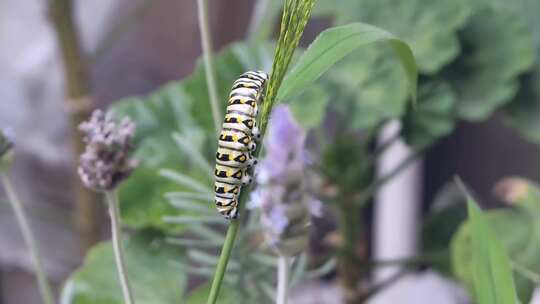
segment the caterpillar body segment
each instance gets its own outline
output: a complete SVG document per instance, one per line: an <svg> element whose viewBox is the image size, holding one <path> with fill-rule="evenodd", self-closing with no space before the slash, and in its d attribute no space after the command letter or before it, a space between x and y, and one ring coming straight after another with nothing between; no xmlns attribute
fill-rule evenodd
<svg viewBox="0 0 540 304"><path fill-rule="evenodd" d="M248 167L254 165L255 161L251 154L247 151L242 151L223 148L219 147L216 156L216 164L232 167L244 167L247 165Z"/></svg>
<svg viewBox="0 0 540 304"><path fill-rule="evenodd" d="M250 71L241 75L233 84L228 103L226 114L218 142L218 149L216 153L215 182L215 203L218 211L227 219L235 219L238 215L238 197L241 192L241 188L251 182L253 169L257 162L253 155L260 137L260 132L256 121L259 105L262 101L268 75L263 72Z"/></svg>

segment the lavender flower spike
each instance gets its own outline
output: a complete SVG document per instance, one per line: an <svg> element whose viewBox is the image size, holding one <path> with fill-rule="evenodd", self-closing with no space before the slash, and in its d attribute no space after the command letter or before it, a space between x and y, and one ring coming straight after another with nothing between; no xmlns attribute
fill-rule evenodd
<svg viewBox="0 0 540 304"><path fill-rule="evenodd" d="M265 141L266 155L258 167L259 171L256 178L258 186L251 199L250 207L260 207L262 212L261 220L265 230L267 242L280 256L292 256L298 254L307 246L311 219L310 206L316 202L315 198L308 192L304 155L305 133L294 120L287 106L277 106L273 111Z"/></svg>
<svg viewBox="0 0 540 304"><path fill-rule="evenodd" d="M132 146L131 142L134 136L135 129L135 125L130 119L126 117L118 124L113 118L112 113L105 113L100 110L95 110L92 114L90 120L82 123L78 128L85 134L84 141L86 144L86 150L80 157L80 162L78 170L79 175L84 185L89 188L98 191L107 191L112 190L123 180L128 177L136 166L136 162L128 157Z"/></svg>

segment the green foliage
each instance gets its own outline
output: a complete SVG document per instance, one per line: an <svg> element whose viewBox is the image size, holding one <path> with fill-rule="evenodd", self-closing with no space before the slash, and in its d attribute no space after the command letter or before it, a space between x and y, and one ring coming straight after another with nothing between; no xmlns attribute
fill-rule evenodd
<svg viewBox="0 0 540 304"><path fill-rule="evenodd" d="M340 186L340 191L347 193L355 193L370 183L373 164L365 159L369 159L367 152L367 148L365 144L364 145L357 141L351 140L350 135L344 134L334 136L328 135L325 137L335 139L327 143L325 150L322 155L321 161L325 176L329 180L333 183Z"/></svg>
<svg viewBox="0 0 540 304"><path fill-rule="evenodd" d="M440 89L442 95L434 97L430 103L437 113L433 119L423 114L412 114L414 109L405 110L404 96L399 94L401 84L399 79L390 77L396 73L380 64L381 60L366 51L332 73L333 79L339 79L338 86L331 90L338 96L337 101L351 103L358 102L362 106L351 110L358 113L351 122L353 128L363 129L376 127L387 119L405 116L404 123L409 130L404 130L404 135L415 148L429 147L436 140L450 132L457 119L480 121L485 119L500 107L510 103L506 116L510 126L515 127L529 139L536 140L536 128L535 111L538 97L532 94L535 80L526 83L524 92L511 103L519 88L519 77L531 68L534 57L534 46L540 47L540 32L535 11L540 5L538 0L497 1L471 0L448 1L440 0L431 1L425 0L396 2L392 0L340 0L330 3L321 3L315 12L322 16L332 16L337 24L360 21L384 28L410 44L417 61L422 81L419 85L419 91L429 91L434 83L445 86L444 92ZM443 113L451 108L458 114L454 117ZM378 52L379 58L388 58L388 53ZM454 105L450 106L450 98L455 98ZM434 131L431 125L426 129L427 124L434 124ZM534 98L524 100L522 96ZM332 103L332 108L340 108ZM357 80L354 84L351 79Z"/></svg>
<svg viewBox="0 0 540 304"><path fill-rule="evenodd" d="M514 97L519 87L518 76L532 66L534 58L534 52L532 36L525 22L515 10L506 10L490 7L486 7L476 13L461 33L465 53L446 71L448 79L457 92L458 98L458 116L464 119L475 121L486 119L494 110L508 102Z"/></svg>
<svg viewBox="0 0 540 304"><path fill-rule="evenodd" d="M472 266L475 289L478 304L517 304L518 300L514 284L510 261L504 247L499 240L475 202L469 196L468 203L469 216L471 225L472 251Z"/></svg>
<svg viewBox="0 0 540 304"><path fill-rule="evenodd" d="M290 108L296 120L304 129L308 130L319 126L323 122L326 115L328 104L330 100L330 97L326 91L322 86L315 85L311 85L303 92L291 100L290 104Z"/></svg>
<svg viewBox="0 0 540 304"><path fill-rule="evenodd" d="M332 66L345 57L354 51L363 46L377 42L387 42L392 46L401 65L405 70L412 98L416 98L417 69L414 57L411 50L407 44L393 35L379 28L365 24L359 23L355 23L329 29L322 32L313 42L303 54L296 65L286 77L284 85L282 86L278 95L278 99L286 99L291 97L298 93L307 85L313 82L317 79Z"/></svg>
<svg viewBox="0 0 540 304"><path fill-rule="evenodd" d="M512 261L534 272L540 272L540 264L537 258L540 253L540 240L536 238L534 231L539 231L540 203L539 189L532 183L524 181L524 185L518 187L512 192L517 194L510 202L516 207L486 211L484 216L507 251ZM455 275L460 279L472 293L474 289L474 275L471 259L476 253L476 248L471 241L473 225L468 221L463 223L453 238L451 246L452 264ZM535 284L520 274L515 274L516 287L520 298L526 304L531 297Z"/></svg>
<svg viewBox="0 0 540 304"><path fill-rule="evenodd" d="M449 183L438 192L422 225L422 233L423 255L436 258L428 264L443 274L450 276L452 274L449 245L454 234L467 217L467 211L466 198L460 189L453 183Z"/></svg>
<svg viewBox="0 0 540 304"><path fill-rule="evenodd" d="M522 87L517 96L505 109L505 122L510 126L518 131L523 136L529 140L540 144L540 63L537 63L532 74L528 75L522 83Z"/></svg>
<svg viewBox="0 0 540 304"><path fill-rule="evenodd" d="M460 53L460 46L457 36L457 32L465 23L473 12L475 0L457 0L453 1L437 0L402 1L386 0L337 0L330 3L323 13L330 13L334 15L338 24L360 21L382 28L394 34L407 42L411 47L415 55L420 71L427 74L433 74L440 70L443 66L453 60Z"/></svg>
<svg viewBox="0 0 540 304"><path fill-rule="evenodd" d="M430 147L437 139L450 133L454 128L456 118L455 117L456 97L450 86L444 82L432 83L422 85L420 89L418 105L410 105L402 120L402 135L407 143L418 150Z"/></svg>
<svg viewBox="0 0 540 304"><path fill-rule="evenodd" d="M138 233L125 240L125 255L128 272L132 285L136 302L142 304L177 304L181 299L188 279L177 264L183 257L182 252L164 243L163 238L152 232L147 231ZM123 299L115 263L112 246L108 241L95 246L88 254L83 266L71 275L66 282L62 291L61 304L123 304Z"/></svg>

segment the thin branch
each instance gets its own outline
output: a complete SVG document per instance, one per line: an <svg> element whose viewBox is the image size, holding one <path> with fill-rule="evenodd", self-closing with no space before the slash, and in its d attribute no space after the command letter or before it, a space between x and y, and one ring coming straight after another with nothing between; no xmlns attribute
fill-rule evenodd
<svg viewBox="0 0 540 304"><path fill-rule="evenodd" d="M61 54L64 68L64 74L66 85L66 96L65 107L70 119L70 136L74 155L80 155L84 150L84 145L78 127L89 115L93 106L91 95L88 62L81 45L79 33L75 24L73 4L73 0L48 0L49 15L53 25ZM102 211L99 195L85 188L77 177L75 183L75 220L81 240L81 254L100 240L101 236L101 226L100 222Z"/></svg>
<svg viewBox="0 0 540 304"><path fill-rule="evenodd" d="M219 134L223 117L221 113L216 81L212 50L212 42L210 28L208 18L208 13L207 0L197 0L198 10L198 16L203 54L206 78L209 97L213 118L217 134Z"/></svg>
<svg viewBox="0 0 540 304"><path fill-rule="evenodd" d="M288 258L284 256L280 256L278 260L278 270L277 291L276 304L287 304L288 294L289 267L289 262Z"/></svg>
<svg viewBox="0 0 540 304"><path fill-rule="evenodd" d="M23 237L31 255L34 266L35 273L39 289L42 299L45 304L54 304L54 300L52 290L45 271L43 265L34 236L31 229L25 212L21 202L16 194L14 189L8 176L3 174L0 174L1 179L9 201L12 207L17 221L22 233Z"/></svg>
<svg viewBox="0 0 540 304"><path fill-rule="evenodd" d="M383 282L380 283L373 286L364 294L363 295L359 301L359 303L363 303L364 302L373 296L378 293L397 282L397 281L410 272L411 271L406 269L404 270L399 272L389 278Z"/></svg>
<svg viewBox="0 0 540 304"><path fill-rule="evenodd" d="M107 191L105 194L109 208L110 217L111 221L112 241L119 279L126 304L133 304L134 302L124 259L124 253L122 241L122 234L120 222L120 214L117 195L115 191Z"/></svg>

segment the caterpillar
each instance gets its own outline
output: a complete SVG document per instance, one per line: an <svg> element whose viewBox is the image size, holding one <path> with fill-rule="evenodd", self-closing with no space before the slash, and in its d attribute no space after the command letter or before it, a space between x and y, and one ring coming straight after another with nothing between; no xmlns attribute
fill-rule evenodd
<svg viewBox="0 0 540 304"><path fill-rule="evenodd" d="M218 143L218 149L216 153L215 180L215 202L218 212L227 219L234 219L238 217L238 199L242 186L248 185L251 181L253 168L257 162L253 155L260 137L260 132L257 126L256 120L258 113L258 107L262 100L268 77L266 73L259 71L248 71L240 76L233 84L229 98L226 113Z"/></svg>

